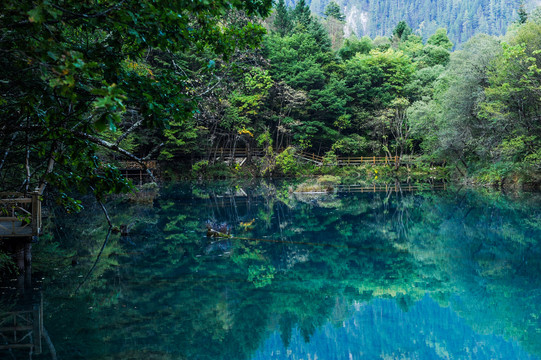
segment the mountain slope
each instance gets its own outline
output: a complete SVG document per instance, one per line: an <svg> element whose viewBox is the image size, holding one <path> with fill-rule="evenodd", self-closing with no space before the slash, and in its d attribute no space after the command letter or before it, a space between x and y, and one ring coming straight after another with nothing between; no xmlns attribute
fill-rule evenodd
<svg viewBox="0 0 541 360"><path fill-rule="evenodd" d="M377 36L390 36L398 21L405 20L414 31L425 39L434 33L436 29L442 27L446 28L452 41L456 44L461 44L477 33L485 33L493 35L500 35L504 34L508 25L517 20L517 11L522 0L336 0L346 17L345 33L348 37L351 33L359 36L368 35L373 38ZM322 15L326 6L331 0L306 0L314 14ZM530 9L539 4L539 0L526 0L526 8ZM298 0L290 0L288 5L293 6Z"/></svg>

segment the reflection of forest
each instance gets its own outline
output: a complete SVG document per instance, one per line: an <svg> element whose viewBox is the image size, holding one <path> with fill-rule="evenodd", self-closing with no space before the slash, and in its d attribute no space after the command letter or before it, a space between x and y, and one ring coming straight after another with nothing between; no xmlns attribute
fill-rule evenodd
<svg viewBox="0 0 541 360"><path fill-rule="evenodd" d="M270 335L256 353L252 360L284 360L293 358L289 354L295 354L296 359L324 359L328 360L395 359L496 359L507 360L511 359L532 360L539 358L530 355L515 342L492 334L477 334L465 320L458 317L451 307L442 307L428 296L413 304L405 313L394 299L375 299L366 303L354 303L350 308L351 315L339 324L329 322L315 331L309 342L305 342L297 327L293 330L289 345L286 350L278 330Z"/></svg>
<svg viewBox="0 0 541 360"><path fill-rule="evenodd" d="M297 334L307 340L330 321L338 326L351 317L354 304L365 304L376 298L390 299L404 311L410 310L428 294L442 306L451 306L476 333L500 335L517 341L529 353L541 356L541 263L541 216L539 196L530 194L516 197L472 192L440 192L319 195L305 196L289 195L287 185L262 184L254 187L217 187L171 186L150 206L114 202L109 205L114 222L128 224L132 231L129 239L112 236L95 268L78 292L74 292L93 264L106 233L100 213L89 211L76 219L56 216L46 244L63 243L46 257L56 257L54 268L38 261L37 267L46 274L47 313L52 315L44 321L62 358L135 358L238 359L249 358L276 329L287 346ZM222 240L205 238L205 224L230 227L234 237Z"/></svg>

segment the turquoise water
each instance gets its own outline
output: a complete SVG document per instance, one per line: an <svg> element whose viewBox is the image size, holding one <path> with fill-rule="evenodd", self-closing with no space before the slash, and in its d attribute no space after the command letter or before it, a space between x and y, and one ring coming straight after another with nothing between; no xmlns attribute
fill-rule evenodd
<svg viewBox="0 0 541 360"><path fill-rule="evenodd" d="M129 237L111 234L98 261L94 262L108 233L98 206L89 204L81 216L69 217L51 211L48 233L35 248L34 280L41 280L45 326L59 359L541 359L541 196L537 194L509 195L498 193L459 190L375 193L289 194L290 184L267 184L235 186L170 185L157 198L149 195L139 203L116 200L108 204L113 223L130 225ZM231 232L233 238L206 238L206 225ZM46 345L43 354L34 358L51 358Z"/></svg>

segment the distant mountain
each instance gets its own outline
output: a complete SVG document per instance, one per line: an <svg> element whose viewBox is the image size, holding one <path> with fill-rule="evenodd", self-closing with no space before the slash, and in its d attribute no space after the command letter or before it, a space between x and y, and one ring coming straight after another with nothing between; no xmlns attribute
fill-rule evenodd
<svg viewBox="0 0 541 360"><path fill-rule="evenodd" d="M359 36L368 35L373 38L377 36L390 36L394 28L400 20L405 20L415 33L426 38L433 34L437 28L443 27L447 29L450 38L456 44L461 44L477 33L485 33L493 35L500 35L504 34L509 24L518 19L517 11L522 0L336 0L346 18L345 31L346 37L353 33ZM332 0L305 0L313 12L321 16L326 6ZM524 0L526 9L530 9L541 4L541 0ZM285 0L291 7L299 0Z"/></svg>

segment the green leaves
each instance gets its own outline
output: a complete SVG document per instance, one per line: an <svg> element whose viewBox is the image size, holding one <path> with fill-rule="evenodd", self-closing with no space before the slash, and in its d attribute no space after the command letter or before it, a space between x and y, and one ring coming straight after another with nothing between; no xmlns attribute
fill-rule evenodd
<svg viewBox="0 0 541 360"><path fill-rule="evenodd" d="M0 4L0 46L2 75L0 81L1 106L0 115L2 132L1 147L10 148L6 162L13 169L20 169L29 148L30 154L31 189L44 180L64 192L73 187L83 192L92 186L98 195L126 190L126 183L122 176L94 161L98 148L100 158L107 164L116 150L126 155L115 143L116 138L125 134L129 144L142 140L134 149L147 154L164 140L152 138L170 122L183 129L190 128L187 138L191 139L202 128L193 123L196 100L194 86L188 84L184 68L174 61L190 51L212 52L215 58L206 60L209 72L215 70L215 63L239 50L256 46L265 32L264 28L246 15L269 14L271 0L238 1L192 1L184 0L173 2L166 0L144 1L129 0L117 2L107 0L86 2L67 0L61 3L45 0L29 3L6 0ZM13 173L2 187L19 188L22 174ZM101 141L109 134L108 130L115 132L115 137L108 142ZM223 20L240 14L235 21Z"/></svg>
<svg viewBox="0 0 541 360"><path fill-rule="evenodd" d="M402 93L405 85L409 82L411 76L414 72L415 68L410 58L400 51L396 51L391 48L383 52L376 50L371 51L369 55L358 55L346 63L346 83L354 100L365 106L374 108L387 106L394 98Z"/></svg>
<svg viewBox="0 0 541 360"><path fill-rule="evenodd" d="M93 90L92 94L100 96L93 102L94 113L98 115L98 119L93 123L96 129L101 132L108 126L111 131L116 131L116 126L121 120L121 114L126 110L123 102L126 98L123 90L119 88L114 84L108 85L104 83L105 87Z"/></svg>
<svg viewBox="0 0 541 360"><path fill-rule="evenodd" d="M41 6L37 6L31 10L27 12L28 16L28 20L32 23L39 23L43 22L44 19L43 14L43 10Z"/></svg>

